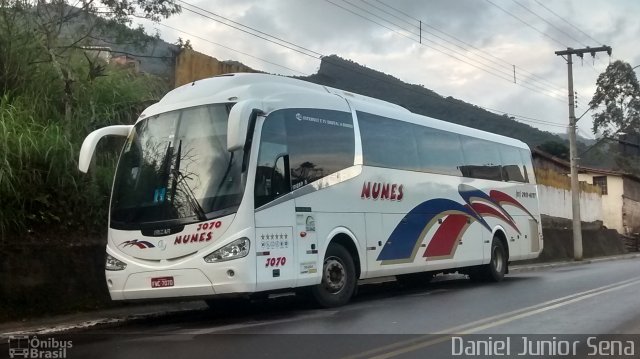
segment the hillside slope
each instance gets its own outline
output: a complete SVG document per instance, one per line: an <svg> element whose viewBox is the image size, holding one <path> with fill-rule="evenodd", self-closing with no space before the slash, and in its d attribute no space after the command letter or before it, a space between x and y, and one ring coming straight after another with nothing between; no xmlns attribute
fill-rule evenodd
<svg viewBox="0 0 640 359"><path fill-rule="evenodd" d="M305 77L297 77L300 79L357 93L384 100L404 107L415 113L519 139L531 146L536 146L547 141L566 142L561 137L516 121L504 115L498 115L452 97L443 97L431 90L419 85L407 84L392 76L370 69L351 61L333 55L323 58L318 73Z"/></svg>

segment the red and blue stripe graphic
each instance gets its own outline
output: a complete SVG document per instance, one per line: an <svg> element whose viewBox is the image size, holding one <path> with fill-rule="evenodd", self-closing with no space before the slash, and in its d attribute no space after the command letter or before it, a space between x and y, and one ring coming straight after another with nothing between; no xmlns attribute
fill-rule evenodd
<svg viewBox="0 0 640 359"><path fill-rule="evenodd" d="M513 206L527 213L530 217L535 218L526 208L511 196L501 191L491 190L489 194L469 185L460 184L457 191L464 201L464 204L448 199L438 198L423 202L411 210L395 228L383 247L377 259L382 264L392 264L413 262L421 245L427 234L436 224L440 224L423 253L423 257L427 259L452 258L458 243L469 226L475 221L491 232L492 230L484 218L489 217L498 218L514 229L518 233L520 233L512 216L502 206Z"/></svg>
<svg viewBox="0 0 640 359"><path fill-rule="evenodd" d="M126 241L120 244L124 247L126 247L135 246L141 249L152 248L156 246L150 242L136 239L132 240Z"/></svg>

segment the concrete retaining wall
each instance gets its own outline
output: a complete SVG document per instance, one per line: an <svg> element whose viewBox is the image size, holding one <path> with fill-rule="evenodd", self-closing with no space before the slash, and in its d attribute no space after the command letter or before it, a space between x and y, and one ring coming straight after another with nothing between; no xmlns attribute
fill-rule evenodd
<svg viewBox="0 0 640 359"><path fill-rule="evenodd" d="M568 190L539 184L538 189L540 208L541 214L561 218L573 219L572 210L572 205L571 192ZM580 199L580 205L581 219L586 222L601 221L603 217L602 197L599 193L587 192L581 192Z"/></svg>
<svg viewBox="0 0 640 359"><path fill-rule="evenodd" d="M42 243L38 244L0 246L0 316L0 320L53 314L108 306L112 305L106 287L104 274L105 244L93 244L81 246L64 246L60 244Z"/></svg>

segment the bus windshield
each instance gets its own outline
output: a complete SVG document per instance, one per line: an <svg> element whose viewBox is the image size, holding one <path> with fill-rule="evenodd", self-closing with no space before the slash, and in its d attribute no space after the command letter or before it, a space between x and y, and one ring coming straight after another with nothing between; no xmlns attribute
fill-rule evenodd
<svg viewBox="0 0 640 359"><path fill-rule="evenodd" d="M228 152L226 139L228 114L233 104L216 104L183 109L153 116L138 122L127 140L117 167L111 203L111 227L117 229L134 229L160 225L183 224L214 218L234 212L240 203L244 188L241 175L242 151Z"/></svg>

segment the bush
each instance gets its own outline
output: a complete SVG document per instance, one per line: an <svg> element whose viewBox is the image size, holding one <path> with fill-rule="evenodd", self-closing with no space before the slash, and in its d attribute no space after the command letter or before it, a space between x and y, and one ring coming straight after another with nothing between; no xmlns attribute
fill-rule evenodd
<svg viewBox="0 0 640 359"><path fill-rule="evenodd" d="M121 140L109 140L99 146L91 176L80 174L77 168L78 153L84 137L94 129L113 124L132 124L144 107L156 101L169 87L158 78L114 67L107 67L100 78L89 79L87 63L82 53L77 50L70 53L69 68L77 79L73 84L69 117L63 99L64 84L53 64L41 63L18 70L25 73L12 74L11 79L0 73L0 83L13 83L11 88L6 87L0 98L0 200L0 235L4 241L11 234L63 232L66 239L68 231L91 235L105 231L109 193ZM5 60L33 54L33 46L13 47L14 54L2 54Z"/></svg>

